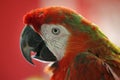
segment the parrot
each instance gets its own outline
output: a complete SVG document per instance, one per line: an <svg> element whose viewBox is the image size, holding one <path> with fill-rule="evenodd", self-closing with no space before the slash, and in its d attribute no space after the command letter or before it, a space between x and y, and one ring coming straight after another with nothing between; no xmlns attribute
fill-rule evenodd
<svg viewBox="0 0 120 80"><path fill-rule="evenodd" d="M46 62L50 64L51 65L47 66L47 70L51 73L50 78L50 80L120 80L120 49L118 46L111 42L109 38L101 31L97 25L91 22L81 15L76 11L69 8L58 6L49 6L51 7L38 8L26 13L23 18L23 22L25 26L22 31L21 33L20 40L20 46L22 54L24 57L29 63L34 65L33 60L36 60L40 62Z"/></svg>

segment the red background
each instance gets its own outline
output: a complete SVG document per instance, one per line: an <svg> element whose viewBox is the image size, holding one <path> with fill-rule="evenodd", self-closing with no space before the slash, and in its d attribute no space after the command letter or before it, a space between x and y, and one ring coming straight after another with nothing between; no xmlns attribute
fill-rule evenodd
<svg viewBox="0 0 120 80"><path fill-rule="evenodd" d="M22 80L30 76L42 75L42 69L40 69L40 65L41 67L44 66L39 63L39 67L37 66L33 66L28 63L23 57L20 51L19 44L20 34L23 27L24 27L23 22L23 16L24 14L32 9L38 8L40 4L39 0L4 0L0 1L0 38L1 36L0 41L0 80Z"/></svg>

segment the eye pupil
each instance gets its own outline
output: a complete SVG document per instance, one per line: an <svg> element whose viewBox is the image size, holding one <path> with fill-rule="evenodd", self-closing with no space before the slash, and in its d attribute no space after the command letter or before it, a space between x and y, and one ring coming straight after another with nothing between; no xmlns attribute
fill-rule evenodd
<svg viewBox="0 0 120 80"><path fill-rule="evenodd" d="M53 34L58 35L60 32L61 31L57 28L53 28L52 31Z"/></svg>
<svg viewBox="0 0 120 80"><path fill-rule="evenodd" d="M54 32L57 32L59 30L55 29L54 28Z"/></svg>

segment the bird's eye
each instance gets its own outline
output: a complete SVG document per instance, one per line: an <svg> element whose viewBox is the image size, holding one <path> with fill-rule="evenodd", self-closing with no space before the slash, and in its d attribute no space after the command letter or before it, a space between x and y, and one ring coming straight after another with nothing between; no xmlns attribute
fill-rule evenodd
<svg viewBox="0 0 120 80"><path fill-rule="evenodd" d="M52 32L55 36L56 35L60 34L60 29L56 28L52 28Z"/></svg>

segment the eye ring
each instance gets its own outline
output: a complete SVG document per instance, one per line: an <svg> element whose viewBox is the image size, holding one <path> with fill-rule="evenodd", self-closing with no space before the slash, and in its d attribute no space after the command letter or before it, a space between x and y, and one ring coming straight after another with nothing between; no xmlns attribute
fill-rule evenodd
<svg viewBox="0 0 120 80"><path fill-rule="evenodd" d="M59 35L60 33L60 29L58 28L52 28L52 33L55 35Z"/></svg>

